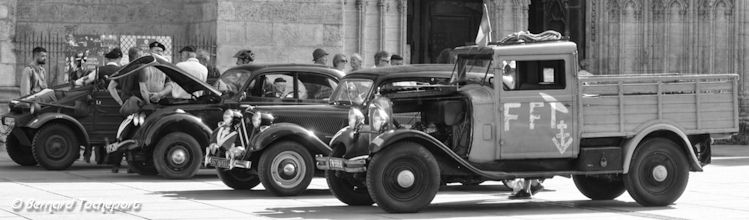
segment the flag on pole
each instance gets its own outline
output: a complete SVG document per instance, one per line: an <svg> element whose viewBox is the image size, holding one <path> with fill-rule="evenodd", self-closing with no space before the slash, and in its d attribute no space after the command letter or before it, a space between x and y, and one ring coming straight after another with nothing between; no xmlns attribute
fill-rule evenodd
<svg viewBox="0 0 749 220"><path fill-rule="evenodd" d="M491 40L491 26L490 24L488 10L486 4L484 4L483 7L483 14L481 22L479 27L477 36L475 42L477 45L482 46L487 46L488 44Z"/></svg>

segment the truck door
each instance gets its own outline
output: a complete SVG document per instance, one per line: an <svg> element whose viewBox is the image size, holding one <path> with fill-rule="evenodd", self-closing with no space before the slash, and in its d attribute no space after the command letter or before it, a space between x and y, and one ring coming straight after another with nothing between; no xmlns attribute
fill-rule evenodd
<svg viewBox="0 0 749 220"><path fill-rule="evenodd" d="M563 56L542 56L503 58L499 59L503 75L495 78L502 87L497 86L499 102L497 122L499 135L498 144L499 148L497 159L559 158L573 157L577 151L575 105L573 105L574 95L574 69L567 64L573 59L569 56Z"/></svg>

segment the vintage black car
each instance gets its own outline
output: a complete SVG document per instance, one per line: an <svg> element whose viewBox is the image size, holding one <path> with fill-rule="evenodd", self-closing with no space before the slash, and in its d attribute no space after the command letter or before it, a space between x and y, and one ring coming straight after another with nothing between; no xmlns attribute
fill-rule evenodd
<svg viewBox="0 0 749 220"><path fill-rule="evenodd" d="M100 164L105 162L106 153L102 148L108 140L114 138L117 127L122 118L118 113L119 106L109 94L101 82L90 85L74 87L69 84L58 85L27 96L12 100L9 104L10 111L2 117L2 130L7 132L6 143L7 153L13 161L22 166L33 166L38 164L42 167L51 170L63 170L69 168L84 152L83 159L90 163L91 156L95 155L95 163Z"/></svg>
<svg viewBox="0 0 749 220"><path fill-rule="evenodd" d="M351 123L350 117L364 117L361 112L351 112L352 107L366 106L379 92L407 88L417 90L423 86L436 85L446 85L450 80L453 65L410 65L406 66L366 69L355 72L345 76L341 81L329 100L330 104L322 105L250 106L243 110L245 120L236 120L245 122L245 126L238 126L239 135L236 146L241 146L244 151L232 160L226 158L227 147L206 158L206 162L217 167L220 179L228 186L235 189L248 189L262 183L266 189L277 195L284 196L297 195L306 189L315 173L314 156L330 154L330 149L327 145L340 129ZM407 124L413 115L406 114L395 117Z"/></svg>
<svg viewBox="0 0 749 220"><path fill-rule="evenodd" d="M202 165L205 147L209 145L209 138L212 130L216 128L225 110L242 108L242 106L309 104L327 103L333 90L344 73L329 67L319 65L297 64L250 64L233 67L223 73L213 87L183 72L173 65L157 59L145 65L156 67L163 71L172 73L169 77L189 93L195 95L202 91L203 94L192 100L171 100L172 103L182 103L174 106L164 105L157 108L144 108L142 112L129 117L122 122L116 136L118 141L108 146L106 151L115 155L125 153L130 168L141 174L148 175L158 174L166 178L179 179L190 178L195 175ZM313 118L302 117L297 120L308 120L312 123L322 123L323 119L317 120Z"/></svg>

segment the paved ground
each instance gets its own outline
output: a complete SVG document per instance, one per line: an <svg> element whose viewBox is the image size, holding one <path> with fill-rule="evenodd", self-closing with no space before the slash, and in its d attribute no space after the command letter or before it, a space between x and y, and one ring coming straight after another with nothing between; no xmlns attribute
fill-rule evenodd
<svg viewBox="0 0 749 220"><path fill-rule="evenodd" d="M577 191L570 179L556 178L545 181L546 190L532 200L518 201L508 200L509 190L496 182L491 182L475 187L449 186L438 194L431 206L417 214L388 214L376 207L347 207L329 194L324 179L314 179L307 193L300 196L281 198L273 196L259 188L249 191L233 191L224 186L211 170L202 170L196 179L180 181L166 180L155 177L145 177L134 174L111 174L107 168L76 163L73 169L65 171L48 171L35 167L18 167L2 152L0 158L0 219L210 219L244 219L271 218L294 219L446 219L450 218L491 219L579 219L745 219L749 217L749 146L716 146L713 164L700 173L692 173L687 191L673 206L653 208L640 207L626 193L614 201L589 201ZM13 206L29 204L30 199L40 204L65 203L74 206L72 211L64 210L49 214L55 207L36 207L49 211L18 210ZM103 215L99 203L124 203L140 205L140 210Z"/></svg>

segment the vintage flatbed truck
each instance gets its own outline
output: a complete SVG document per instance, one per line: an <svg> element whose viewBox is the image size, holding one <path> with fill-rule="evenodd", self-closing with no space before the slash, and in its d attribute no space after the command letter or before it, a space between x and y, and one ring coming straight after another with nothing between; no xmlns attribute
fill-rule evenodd
<svg viewBox="0 0 749 220"><path fill-rule="evenodd" d="M379 91L379 97L365 104L366 108L351 110L348 128L341 129L331 142L332 156L316 157L317 167L325 171L330 189L339 200L350 205L370 205L374 203L388 212L416 212L429 205L442 184L456 182L478 182L486 180L543 179L558 176L572 177L578 189L586 196L595 200L611 200L627 191L640 204L646 206L662 206L671 204L679 198L686 188L690 171L702 171L704 165L710 163L712 137L738 132L738 76L734 74L670 74L579 76L576 44L564 40L536 41L456 48L458 58L455 68L455 83L451 85ZM486 73L485 81L478 83L461 83L464 73L478 69ZM393 122L393 115L418 113L411 124Z"/></svg>

